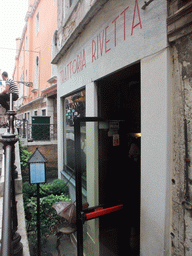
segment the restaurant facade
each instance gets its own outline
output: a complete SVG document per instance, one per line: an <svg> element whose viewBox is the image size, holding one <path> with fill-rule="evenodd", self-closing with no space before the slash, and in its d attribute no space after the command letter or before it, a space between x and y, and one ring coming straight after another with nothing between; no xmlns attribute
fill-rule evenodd
<svg viewBox="0 0 192 256"><path fill-rule="evenodd" d="M141 0L134 0L70 1L66 6L66 1L58 0L58 17L57 48L51 64L57 64L57 97L58 129L58 159L59 177L65 179L69 184L71 200L76 202L78 230L74 237L79 255L122 255L134 253L147 256L154 255L171 255L171 138L171 64L170 51L167 39L167 0L151 1L148 5ZM90 219L90 212L101 212Z"/></svg>

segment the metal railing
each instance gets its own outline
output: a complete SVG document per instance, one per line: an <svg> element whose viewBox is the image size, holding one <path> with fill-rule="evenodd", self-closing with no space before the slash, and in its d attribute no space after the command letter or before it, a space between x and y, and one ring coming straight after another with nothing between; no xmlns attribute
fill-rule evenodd
<svg viewBox="0 0 192 256"><path fill-rule="evenodd" d="M19 140L14 133L14 117L16 113L13 110L12 94L10 94L10 109L7 114L8 115L9 123L8 132L2 135L2 139L0 140L3 144L4 153L5 157L5 168L4 172L5 177L4 184L3 212L2 229L1 252L1 256L8 256L13 255L18 256L22 255L23 251L23 246L21 242L20 243L21 236L16 232L18 224L17 215L17 210L15 196L15 179L18 175L16 170L15 161L15 143Z"/></svg>
<svg viewBox="0 0 192 256"><path fill-rule="evenodd" d="M57 140L57 124L51 124L38 123L34 124L28 124L27 127L27 138L28 140L41 141L46 141Z"/></svg>
<svg viewBox="0 0 192 256"><path fill-rule="evenodd" d="M17 129L18 129L18 134L23 138L25 138L29 141L48 141L57 140L57 124L51 124L41 123L29 124L27 120L17 120L17 122L19 122Z"/></svg>

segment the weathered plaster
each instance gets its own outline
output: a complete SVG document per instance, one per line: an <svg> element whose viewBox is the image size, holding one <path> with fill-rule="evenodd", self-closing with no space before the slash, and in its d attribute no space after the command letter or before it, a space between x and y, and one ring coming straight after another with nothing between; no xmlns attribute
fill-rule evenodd
<svg viewBox="0 0 192 256"><path fill-rule="evenodd" d="M186 204L187 196L187 185L189 188L189 200L192 201L192 165L188 162L185 161L186 155L186 144L189 162L192 158L192 135L191 137L192 104L192 35L188 35L187 37L183 37L176 41L176 43L171 47L172 61L173 66L172 73L172 81L173 89L172 87L173 99L173 124L172 129L173 135L173 153L172 158L173 162L172 171L172 223L172 255L192 255L192 212L188 209L190 208L188 204ZM185 128L184 123L186 119L187 132L185 137ZM188 179L186 179L186 173L188 171ZM188 169L187 168L188 163Z"/></svg>

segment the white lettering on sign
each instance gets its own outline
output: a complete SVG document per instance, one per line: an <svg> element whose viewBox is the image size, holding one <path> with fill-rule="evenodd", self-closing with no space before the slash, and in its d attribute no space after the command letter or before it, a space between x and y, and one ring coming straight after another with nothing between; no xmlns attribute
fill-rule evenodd
<svg viewBox="0 0 192 256"><path fill-rule="evenodd" d="M116 16L117 17L110 22L100 33L96 35L94 39L92 39L91 44L92 45L91 49L91 53L92 63L96 61L105 54L106 54L111 51L116 47L118 46L118 39L122 39L122 38L118 38L117 31L117 27L120 16L123 20L123 25L121 29L122 29L123 33L122 32L123 41L126 41L128 37L126 34L127 29L128 31L127 24L127 20L130 16L129 11L129 6L127 6L120 14ZM85 49L84 49L80 51L78 55L67 64L60 73L61 75L61 79L63 83L69 80L72 76L86 68L86 53ZM135 0L134 9L132 16L132 21L130 29L130 34L128 35L132 36L134 32L134 29L138 28L142 29L142 24L140 12L139 7L138 0ZM108 31L112 25L113 34L109 36ZM90 56L90 54L87 55ZM113 42L112 44L110 43Z"/></svg>

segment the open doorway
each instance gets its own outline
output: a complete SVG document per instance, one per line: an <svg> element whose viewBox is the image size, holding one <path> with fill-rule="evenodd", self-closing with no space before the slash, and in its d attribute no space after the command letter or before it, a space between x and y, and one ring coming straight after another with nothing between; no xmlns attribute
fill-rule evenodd
<svg viewBox="0 0 192 256"><path fill-rule="evenodd" d="M99 222L100 250L100 255L126 255L139 255L140 233L140 149L141 125L140 127L141 116L140 63L139 63L100 80L97 82L98 88L98 111L99 117L109 120L116 120L117 123L108 128L99 129L99 204L110 206L123 203L124 207L123 211L117 212L110 215L101 217ZM114 136L118 137L118 143L114 145Z"/></svg>

